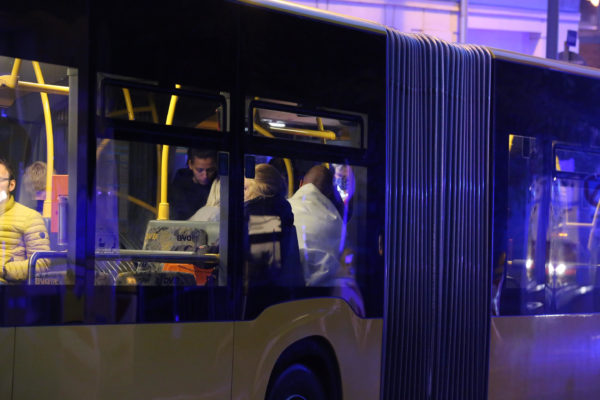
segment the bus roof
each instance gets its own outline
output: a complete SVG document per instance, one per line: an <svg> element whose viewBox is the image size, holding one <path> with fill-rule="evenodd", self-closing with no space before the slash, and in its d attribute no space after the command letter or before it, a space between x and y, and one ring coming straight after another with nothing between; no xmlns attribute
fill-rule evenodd
<svg viewBox="0 0 600 400"><path fill-rule="evenodd" d="M383 34L387 34L385 26L379 24L371 21L337 13L326 10L319 9L308 6L292 3L282 0L237 0L238 2L262 7L284 12L291 14L307 17L323 21Z"/></svg>
<svg viewBox="0 0 600 400"><path fill-rule="evenodd" d="M600 69L574 64L559 60L547 59L500 49L493 48L489 48L494 58L497 59L546 68L553 70L584 76L595 78L600 78Z"/></svg>

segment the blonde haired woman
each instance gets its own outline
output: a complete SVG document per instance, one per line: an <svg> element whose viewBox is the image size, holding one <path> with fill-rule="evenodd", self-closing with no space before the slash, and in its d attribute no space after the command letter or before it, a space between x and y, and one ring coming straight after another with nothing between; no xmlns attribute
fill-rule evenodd
<svg viewBox="0 0 600 400"><path fill-rule="evenodd" d="M284 288L304 286L304 280L301 266L293 214L290 205L285 198L286 188L284 179L276 168L267 164L258 164L255 168L255 177L244 181L244 211L248 226L248 239L246 273L246 286L252 293L252 287L274 286ZM252 314L261 310L267 303L261 303L262 296L256 297L250 296L251 300L246 309L247 313ZM258 291L264 294L264 290Z"/></svg>
<svg viewBox="0 0 600 400"><path fill-rule="evenodd" d="M270 198L280 196L285 198L286 190L285 181L277 169L269 164L258 164L255 168L255 179L250 179L246 178L244 184L244 201L246 202L260 197L263 198Z"/></svg>

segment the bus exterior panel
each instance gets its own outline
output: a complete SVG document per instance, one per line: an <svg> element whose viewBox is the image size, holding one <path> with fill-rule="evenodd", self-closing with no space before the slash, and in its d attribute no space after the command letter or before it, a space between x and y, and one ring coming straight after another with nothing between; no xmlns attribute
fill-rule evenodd
<svg viewBox="0 0 600 400"><path fill-rule="evenodd" d="M335 359L330 361L340 369L342 399L375 399L379 397L380 351L383 322L381 319L365 319L357 317L347 303L340 299L317 298L291 302L273 306L266 310L254 320L235 323L235 347L233 379L234 384L232 399L264 399L271 374L280 356L289 347L307 338L321 338L332 347ZM272 328L278 324L282 324L276 331Z"/></svg>
<svg viewBox="0 0 600 400"><path fill-rule="evenodd" d="M129 399L167 398L175 393L186 398L221 399L230 398L233 327L233 323L184 323L180 324L157 324L33 327L16 327L16 351L17 357L14 370L13 399L77 399L90 398L107 400L125 397Z"/></svg>
<svg viewBox="0 0 600 400"><path fill-rule="evenodd" d="M570 394L579 398L595 398L600 391L600 383L597 378L600 373L600 340L599 336L600 314L578 314L573 315L518 316L510 317L496 317L492 319L491 336L491 344L488 399L492 400L510 398L515 400L528 399L565 399Z"/></svg>
<svg viewBox="0 0 600 400"><path fill-rule="evenodd" d="M12 389L13 373L14 348L15 342L15 328L0 328L0 356L3 361L0 366L0 398L6 399L10 398Z"/></svg>
<svg viewBox="0 0 600 400"><path fill-rule="evenodd" d="M596 101L600 87L599 70L499 51L495 53L494 105L494 189L493 295L490 337L489 399L509 398L514 399L536 398L553 399L597 397L600 390L597 379L600 366L597 343L600 332L600 287L598 277L598 232L600 152L599 124Z"/></svg>

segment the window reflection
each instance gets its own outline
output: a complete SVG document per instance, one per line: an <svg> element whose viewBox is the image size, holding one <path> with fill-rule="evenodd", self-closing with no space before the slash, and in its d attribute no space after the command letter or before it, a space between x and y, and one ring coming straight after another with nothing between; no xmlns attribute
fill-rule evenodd
<svg viewBox="0 0 600 400"><path fill-rule="evenodd" d="M508 194L508 210L506 232L506 259L495 302L498 312L505 314L592 312L600 309L599 288L596 275L599 263L600 244L598 231L600 203L600 156L594 150L570 147L551 141L544 142L535 138L511 135L509 147Z"/></svg>

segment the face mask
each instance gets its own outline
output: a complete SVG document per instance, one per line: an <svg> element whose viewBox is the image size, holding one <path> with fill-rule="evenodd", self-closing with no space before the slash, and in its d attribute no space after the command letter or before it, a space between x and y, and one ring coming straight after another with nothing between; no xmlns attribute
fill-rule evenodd
<svg viewBox="0 0 600 400"><path fill-rule="evenodd" d="M0 202L4 202L8 197L8 195L5 190L1 190L3 191L0 191Z"/></svg>

